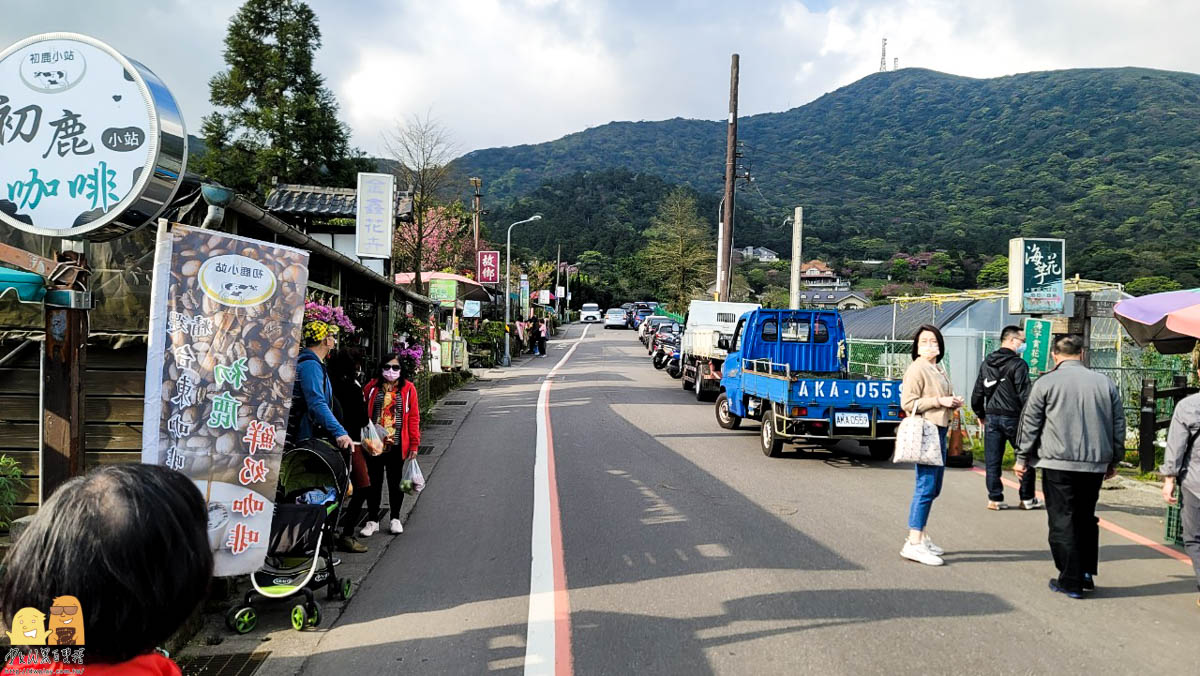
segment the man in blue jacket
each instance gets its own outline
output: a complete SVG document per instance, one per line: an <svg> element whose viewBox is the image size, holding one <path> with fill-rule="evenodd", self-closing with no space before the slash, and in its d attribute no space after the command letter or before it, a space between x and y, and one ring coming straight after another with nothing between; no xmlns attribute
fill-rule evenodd
<svg viewBox="0 0 1200 676"><path fill-rule="evenodd" d="M292 415L298 417L297 431L295 441L300 441L314 437L332 438L340 448L346 449L352 445L352 439L333 413L334 399L332 385L323 362L336 346L338 327L321 321L311 321L304 325L303 335L305 347L298 356L297 375ZM295 410L300 403L304 404L302 410Z"/></svg>

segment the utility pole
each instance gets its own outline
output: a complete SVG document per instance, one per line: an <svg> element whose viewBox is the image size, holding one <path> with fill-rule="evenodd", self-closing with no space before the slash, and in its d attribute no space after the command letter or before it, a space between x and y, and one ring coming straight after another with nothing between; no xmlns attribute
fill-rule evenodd
<svg viewBox="0 0 1200 676"><path fill-rule="evenodd" d="M719 302L729 300L731 274L731 258L733 237L734 185L736 174L737 114L739 67L739 55L735 52L731 58L731 67L725 177L723 210L718 255L717 293Z"/></svg>
<svg viewBox="0 0 1200 676"><path fill-rule="evenodd" d="M561 261L561 243L558 243L556 258L554 293L555 293L555 314L561 321L561 297L559 281L560 277Z"/></svg>
<svg viewBox="0 0 1200 676"><path fill-rule="evenodd" d="M792 262L791 267L789 307L793 309L799 309L800 276L801 272L800 267L802 263L803 207L796 207L794 213L793 224Z"/></svg>
<svg viewBox="0 0 1200 676"><path fill-rule="evenodd" d="M482 194L481 189L482 179L477 177L472 177L468 180L474 189L473 200L473 223L474 245L475 251L479 251L479 238Z"/></svg>

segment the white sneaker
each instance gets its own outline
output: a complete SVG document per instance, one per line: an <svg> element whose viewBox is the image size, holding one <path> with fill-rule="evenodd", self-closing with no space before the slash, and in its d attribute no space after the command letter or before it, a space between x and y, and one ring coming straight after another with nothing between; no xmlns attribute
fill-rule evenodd
<svg viewBox="0 0 1200 676"><path fill-rule="evenodd" d="M379 526L378 522L372 521L367 521L366 523L360 531L360 535L364 537L368 537L379 531Z"/></svg>
<svg viewBox="0 0 1200 676"><path fill-rule="evenodd" d="M923 543L928 550L933 554L940 557L945 553L944 549L938 546L927 535L923 535Z"/></svg>
<svg viewBox="0 0 1200 676"><path fill-rule="evenodd" d="M403 526L401 520L396 518L390 520L390 527L389 529L392 534L399 534L403 533Z"/></svg>
<svg viewBox="0 0 1200 676"><path fill-rule="evenodd" d="M1035 510L1043 508L1045 504L1041 499L1035 497L1035 498L1028 500L1022 500L1022 509L1027 510Z"/></svg>
<svg viewBox="0 0 1200 676"><path fill-rule="evenodd" d="M944 562L940 557L932 553L924 543L914 544L910 541L906 539L900 554L904 558L927 565L934 566L941 566Z"/></svg>

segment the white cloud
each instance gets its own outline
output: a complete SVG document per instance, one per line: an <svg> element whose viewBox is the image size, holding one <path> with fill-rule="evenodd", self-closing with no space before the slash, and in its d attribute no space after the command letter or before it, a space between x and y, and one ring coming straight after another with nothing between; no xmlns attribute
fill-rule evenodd
<svg viewBox="0 0 1200 676"><path fill-rule="evenodd" d="M721 119L727 107L729 54L741 53L741 112L746 115L795 107L879 69L879 38L888 37L888 66L898 56L902 67L922 67L975 77L990 77L1033 70L1130 65L1200 72L1200 54L1192 47L1194 26L1200 24L1200 3L1190 0L1019 0L997 3L968 0L757 0L752 3L676 0L446 0L423 2L310 0L321 22L324 44L315 62L341 103L342 117L354 130L354 143L373 153L383 152L382 134L407 115L431 112L451 130L462 149L545 141L607 121L691 117ZM209 110L207 81L222 65L224 30L239 0L161 0L149 5L135 0L61 0L51 3L6 3L5 20L0 26L0 45L37 32L71 30L96 35L154 69L177 95L193 133Z"/></svg>

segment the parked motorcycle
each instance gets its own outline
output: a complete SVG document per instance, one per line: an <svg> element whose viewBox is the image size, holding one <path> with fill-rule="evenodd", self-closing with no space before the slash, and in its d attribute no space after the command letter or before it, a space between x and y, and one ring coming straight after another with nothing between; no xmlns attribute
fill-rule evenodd
<svg viewBox="0 0 1200 676"><path fill-rule="evenodd" d="M666 371L673 379L681 379L682 373L681 348L677 343L673 348L669 357L667 360Z"/></svg>
<svg viewBox="0 0 1200 676"><path fill-rule="evenodd" d="M670 333L659 337L655 345L653 360L653 364L656 369L661 370L665 368L673 353L677 350L678 344L678 338Z"/></svg>

